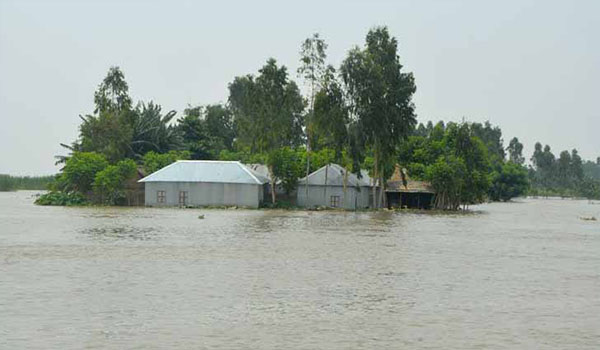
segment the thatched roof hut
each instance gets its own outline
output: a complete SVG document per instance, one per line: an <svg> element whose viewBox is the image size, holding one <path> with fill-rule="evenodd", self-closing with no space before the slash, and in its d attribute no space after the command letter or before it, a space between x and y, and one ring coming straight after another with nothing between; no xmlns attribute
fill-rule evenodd
<svg viewBox="0 0 600 350"><path fill-rule="evenodd" d="M431 207L435 193L430 183L425 181L419 181L410 179L406 170L402 168L397 163L394 173L391 178L387 181L386 194L387 203L389 208L408 208L429 209Z"/></svg>

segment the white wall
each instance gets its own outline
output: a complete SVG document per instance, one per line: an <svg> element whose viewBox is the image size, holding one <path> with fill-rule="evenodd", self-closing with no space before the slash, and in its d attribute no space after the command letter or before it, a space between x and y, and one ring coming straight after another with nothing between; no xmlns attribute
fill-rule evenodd
<svg viewBox="0 0 600 350"><path fill-rule="evenodd" d="M254 184L234 184L212 183L186 182L145 182L145 202L146 206L179 206L179 191L188 191L187 205L194 206L236 206L257 208L263 198L263 192L262 185ZM157 191L166 191L166 203L157 203Z"/></svg>
<svg viewBox="0 0 600 350"><path fill-rule="evenodd" d="M368 200L369 196L369 188L361 186L360 191L353 187L347 186L345 193L343 186L314 186L309 185L308 200L306 198L306 189L303 185L299 185L297 189L297 205L304 207L311 208L319 206L326 207L330 207L331 200L331 196L339 196L341 204L340 207L346 209L361 209L368 208L369 204Z"/></svg>

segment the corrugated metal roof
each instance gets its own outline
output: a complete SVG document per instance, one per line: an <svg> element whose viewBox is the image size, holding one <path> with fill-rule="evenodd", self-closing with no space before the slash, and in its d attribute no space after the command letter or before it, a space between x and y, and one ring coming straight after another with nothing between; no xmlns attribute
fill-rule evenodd
<svg viewBox="0 0 600 350"><path fill-rule="evenodd" d="M329 164L315 171L308 176L308 184L318 186L344 186L344 178L347 170L337 164ZM347 182L346 186L357 186L361 187L365 186L369 186L369 183L362 178L360 179L353 173L348 172ZM301 186L306 184L306 177L299 179L298 185Z"/></svg>
<svg viewBox="0 0 600 350"><path fill-rule="evenodd" d="M223 183L254 184L263 184L268 182L268 180L252 171L238 161L234 161L180 160L161 169L138 181L141 182L200 182Z"/></svg>
<svg viewBox="0 0 600 350"><path fill-rule="evenodd" d="M270 183L271 182L269 170L268 166L258 163L251 163L249 164L243 164L247 167L257 175L257 177L261 177L266 180L266 182ZM281 179L277 179L276 184L278 185L282 182Z"/></svg>

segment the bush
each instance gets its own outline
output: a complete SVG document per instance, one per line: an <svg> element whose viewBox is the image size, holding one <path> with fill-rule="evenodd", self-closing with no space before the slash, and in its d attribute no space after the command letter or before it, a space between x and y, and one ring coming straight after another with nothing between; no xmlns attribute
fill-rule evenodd
<svg viewBox="0 0 600 350"><path fill-rule="evenodd" d="M85 194L91 190L96 174L108 166L108 162L103 155L92 152L78 152L68 159L63 169L63 173L58 182L64 184L63 191L70 192L76 191Z"/></svg>
<svg viewBox="0 0 600 350"><path fill-rule="evenodd" d="M42 195L36 199L35 204L39 205L64 206L73 206L84 205L88 204L86 198L81 194L76 192L70 193L60 192L54 191Z"/></svg>
<svg viewBox="0 0 600 350"><path fill-rule="evenodd" d="M190 151L169 151L171 152L160 154L152 151L145 154L143 158L143 164L144 170L146 174L150 174L155 172L178 160L183 160L190 159Z"/></svg>
<svg viewBox="0 0 600 350"><path fill-rule="evenodd" d="M507 201L511 199L525 194L529 186L527 170L522 166L512 162L508 162L503 164L500 171L494 171L492 174L492 184L489 193L491 199L496 201L500 200L503 201Z"/></svg>
<svg viewBox="0 0 600 350"><path fill-rule="evenodd" d="M95 196L102 203L112 205L119 204L125 197L125 191L124 189L126 181L134 177L137 171L136 163L130 159L127 159L120 161L115 165L111 165L96 174L93 186Z"/></svg>

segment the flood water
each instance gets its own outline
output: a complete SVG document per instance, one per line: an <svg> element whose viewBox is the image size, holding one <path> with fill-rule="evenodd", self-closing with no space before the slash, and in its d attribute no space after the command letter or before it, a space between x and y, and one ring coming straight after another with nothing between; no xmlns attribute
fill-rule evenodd
<svg viewBox="0 0 600 350"><path fill-rule="evenodd" d="M0 193L0 349L12 349L418 349L600 349L600 221L582 221L581 216L595 216L600 219L600 204L569 200L520 200L515 203L496 203L475 207L476 213L455 215L381 212L329 212L124 208L77 208L33 206L32 192Z"/></svg>

